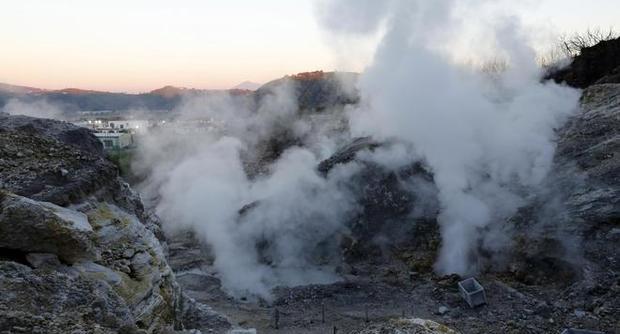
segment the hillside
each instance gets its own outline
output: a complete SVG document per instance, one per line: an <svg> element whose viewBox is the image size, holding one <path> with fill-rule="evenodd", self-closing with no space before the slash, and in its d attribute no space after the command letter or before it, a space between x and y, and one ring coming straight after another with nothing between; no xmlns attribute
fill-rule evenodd
<svg viewBox="0 0 620 334"><path fill-rule="evenodd" d="M144 93L135 94L95 91L76 88L69 88L58 90L46 90L37 88L0 84L0 109L13 98L28 103L42 100L60 108L68 118L75 117L77 111L115 111L117 116L122 116L123 112L134 110L167 111L173 110L180 105L185 97L227 94L237 97L253 97L260 100L270 88L283 82L291 82L295 83L300 105L303 109L308 108L324 108L330 105L355 101L356 97L349 92L340 91L342 86L338 84L338 80L355 80L356 74L350 73L339 74L318 72L308 72L275 80L259 87L255 85L241 85L228 90L209 90L167 86ZM308 73L321 73L321 75L308 76Z"/></svg>

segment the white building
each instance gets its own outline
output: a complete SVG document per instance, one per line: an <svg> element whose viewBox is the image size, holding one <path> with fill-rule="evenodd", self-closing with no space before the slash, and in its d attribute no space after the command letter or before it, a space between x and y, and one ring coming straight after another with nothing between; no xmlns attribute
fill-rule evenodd
<svg viewBox="0 0 620 334"><path fill-rule="evenodd" d="M95 132L94 135L101 141L103 145L106 150L120 149L125 148L133 144L133 138L131 134L122 132Z"/></svg>
<svg viewBox="0 0 620 334"><path fill-rule="evenodd" d="M108 126L113 129L117 130L121 130L130 131L137 133L142 133L146 132L151 125L150 121L144 120L115 120L113 121L108 121Z"/></svg>
<svg viewBox="0 0 620 334"><path fill-rule="evenodd" d="M124 131L134 133L144 134L153 124L147 120L104 120L98 119L96 120L86 120L73 122L73 124L83 127L88 128L92 130L100 132L119 131Z"/></svg>

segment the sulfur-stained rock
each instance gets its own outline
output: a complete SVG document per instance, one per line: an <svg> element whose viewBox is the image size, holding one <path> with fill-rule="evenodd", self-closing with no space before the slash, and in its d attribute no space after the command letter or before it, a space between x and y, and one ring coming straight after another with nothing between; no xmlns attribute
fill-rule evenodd
<svg viewBox="0 0 620 334"><path fill-rule="evenodd" d="M173 273L166 261L164 241L157 217L144 209L140 196L119 178L116 167L105 157L100 143L89 131L67 123L21 116L11 116L0 113L0 218L0 333L123 333L127 334L174 333L174 328L184 329L183 316L188 312L200 319L201 314L210 317L191 303L184 305L182 295Z"/></svg>
<svg viewBox="0 0 620 334"><path fill-rule="evenodd" d="M404 318L390 320L389 322L378 325L372 325L358 332L360 334L438 334L458 334L460 333L446 326L430 320L415 318L410 319Z"/></svg>
<svg viewBox="0 0 620 334"><path fill-rule="evenodd" d="M113 288L125 301L136 321L143 328L164 328L167 321L171 321L175 318L176 306L177 301L180 297L180 289L176 283L174 276L166 261L162 246L152 232L148 229L133 215L114 205L106 203L99 203L88 207L85 212L94 228L96 244L107 252L102 252L101 264L108 268L114 268L114 275L118 277L118 284L113 284ZM101 272L102 278L107 277L109 273Z"/></svg>

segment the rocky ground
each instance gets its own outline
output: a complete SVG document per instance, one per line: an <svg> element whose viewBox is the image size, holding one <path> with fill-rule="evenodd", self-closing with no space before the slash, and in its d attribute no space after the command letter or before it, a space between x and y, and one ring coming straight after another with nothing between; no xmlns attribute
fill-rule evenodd
<svg viewBox="0 0 620 334"><path fill-rule="evenodd" d="M290 288L279 288L274 291L274 302L270 304L263 301L241 301L230 298L222 291L217 275L210 266L208 251L186 241L171 242L171 263L177 274L177 279L188 295L211 306L218 312L227 316L237 327L256 328L259 333L330 333L335 325L339 333L369 333L372 328L390 328L390 323L403 318L417 318L433 320L461 333L559 333L566 327L597 329L616 334L620 329L618 321L620 284L616 271L608 279L593 285L584 280L572 283L546 284L529 284L521 282L511 273L487 273L477 277L486 290L488 305L471 309L460 296L457 289L457 276L439 277L429 272L423 273L412 271L404 263L400 266L377 263L357 268L358 275L344 275L342 282L328 285L318 285ZM617 243L620 238L615 232L607 236L609 243ZM274 327L276 310L279 314L278 328ZM202 254L205 261L196 261L195 254ZM395 333L388 330L380 333Z"/></svg>

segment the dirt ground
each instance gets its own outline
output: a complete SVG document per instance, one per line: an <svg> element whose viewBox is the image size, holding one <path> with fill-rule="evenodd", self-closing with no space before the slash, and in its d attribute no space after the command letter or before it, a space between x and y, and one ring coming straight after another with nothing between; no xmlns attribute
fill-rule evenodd
<svg viewBox="0 0 620 334"><path fill-rule="evenodd" d="M179 252L172 243L171 262L177 270L176 274L179 282L187 293L196 300L209 305L226 317L238 328L256 328L258 333L332 333L335 326L337 333L357 333L368 327L380 327L391 319L403 317L429 319L445 325L461 333L561 333L564 328L577 328L599 330L607 333L620 334L620 314L618 310L620 298L620 282L616 276L605 278L613 281L597 278L595 282L615 282L611 286L589 285L585 279L567 286L529 286L515 281L510 277L492 273L476 277L485 288L487 300L486 305L471 309L461 297L456 284L461 278L454 276L439 277L433 274L420 274L412 273L406 277L396 275L393 268L372 265L358 270L362 275L344 277L342 281L334 284L275 289L273 303L257 300L236 300L224 294L216 274L206 260L190 259L201 252L196 249L190 250L185 247ZM275 319L276 309L279 316L277 329Z"/></svg>

